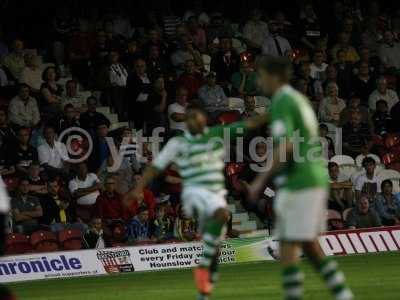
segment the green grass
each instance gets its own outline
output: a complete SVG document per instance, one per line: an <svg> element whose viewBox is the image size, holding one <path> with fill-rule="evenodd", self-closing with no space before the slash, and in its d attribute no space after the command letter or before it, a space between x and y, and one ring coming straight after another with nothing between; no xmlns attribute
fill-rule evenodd
<svg viewBox="0 0 400 300"><path fill-rule="evenodd" d="M45 280L12 284L10 286L21 300L29 299L36 300L137 300L195 300L195 291L190 270L175 270L171 271L135 273L120 275L83 278ZM370 255L361 255L339 258L340 266L346 274L348 281L354 292L357 300L383 300L400 299L400 252ZM276 262L259 262L261 263L226 265L221 267L221 279L211 300L254 300L263 299L270 300L281 299L280 278L280 265ZM306 299L321 299L328 300L332 299L326 291L322 282L306 262L302 266L306 272Z"/></svg>

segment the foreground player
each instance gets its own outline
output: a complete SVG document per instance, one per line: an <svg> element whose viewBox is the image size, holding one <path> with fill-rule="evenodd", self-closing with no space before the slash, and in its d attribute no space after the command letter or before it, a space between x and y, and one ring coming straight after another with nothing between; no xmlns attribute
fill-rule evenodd
<svg viewBox="0 0 400 300"><path fill-rule="evenodd" d="M142 183L127 194L125 200L134 198L138 193L164 170L170 163L175 163L179 169L183 184L182 198L182 206L185 214L190 217L196 217L199 223L203 241L203 256L198 267L194 272L194 277L199 294L197 300L207 300L212 291L213 284L217 278L217 265L219 248L225 225L229 218L229 212L227 208L224 172L224 134L229 135L232 140L236 137L242 135L244 129L254 129L263 125L266 121L266 116L259 116L226 126L207 127L207 117L201 109L193 106L188 108L186 122L188 131L182 136L171 138L149 167L144 170Z"/></svg>
<svg viewBox="0 0 400 300"><path fill-rule="evenodd" d="M315 115L307 99L288 85L291 73L291 63L284 58L260 57L258 61L259 82L265 93L272 96L271 118L271 132L274 142L274 149L271 168L268 172L259 174L249 188L249 198L254 202L265 188L268 181L275 175L275 182L279 190L275 199L276 230L280 243L280 258L283 265L283 283L285 299L295 300L303 298L303 285L304 275L299 268L299 252L302 250L323 278L337 300L352 300L353 296L350 290L346 285L343 273L339 271L336 261L325 256L318 242L318 236L325 227L325 211L328 193L328 175L322 159L322 147L318 137L318 123Z"/></svg>

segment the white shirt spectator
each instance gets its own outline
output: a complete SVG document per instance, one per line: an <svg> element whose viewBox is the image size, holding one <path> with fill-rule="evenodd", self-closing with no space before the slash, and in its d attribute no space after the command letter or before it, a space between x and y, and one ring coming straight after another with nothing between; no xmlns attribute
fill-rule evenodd
<svg viewBox="0 0 400 300"><path fill-rule="evenodd" d="M38 147L38 155L40 164L47 164L52 167L57 168L62 168L64 165L64 161L66 161L69 159L67 150L65 144L62 143L57 141L54 142L54 147L51 147L45 140L44 143Z"/></svg>
<svg viewBox="0 0 400 300"><path fill-rule="evenodd" d="M109 75L110 77L110 82L112 86L114 86L125 87L126 85L128 74L128 73L125 68L122 64L116 63L117 64L112 64L110 67Z"/></svg>
<svg viewBox="0 0 400 300"><path fill-rule="evenodd" d="M9 118L11 122L20 126L31 127L37 124L40 120L40 114L38 106L36 100L30 96L26 104L19 96L15 96L10 102L8 111L9 113Z"/></svg>
<svg viewBox="0 0 400 300"><path fill-rule="evenodd" d="M322 81L323 79L322 77L325 72L327 67L328 67L328 64L324 63L323 63L319 66L318 67L315 63L311 63L310 66L310 75L313 79L320 80Z"/></svg>
<svg viewBox="0 0 400 300"><path fill-rule="evenodd" d="M389 112L391 109L399 100L397 93L393 90L390 89L386 89L386 93L385 94L381 94L378 90L373 91L369 97L368 105L370 110L376 110L376 102L380 100L385 100L387 103Z"/></svg>
<svg viewBox="0 0 400 300"><path fill-rule="evenodd" d="M327 122L338 123L340 120L340 115L342 111L346 106L346 105L345 101L339 98L337 98L337 103L333 103L332 98L330 97L326 97L320 102L319 109L319 117L322 122Z"/></svg>
<svg viewBox="0 0 400 300"><path fill-rule="evenodd" d="M288 51L289 53L292 49L291 46L289 42L286 38L279 36L280 35L276 36L269 35L264 41L262 45L262 54L265 55L269 55L277 57L278 56L285 56Z"/></svg>
<svg viewBox="0 0 400 300"><path fill-rule="evenodd" d="M378 177L376 171L372 179L369 179L366 174L362 174L356 179L355 190L361 192L366 192L366 190L370 190L372 189L376 191L376 193L380 193L381 191L381 183ZM369 187L365 186L367 185L371 186Z"/></svg>
<svg viewBox="0 0 400 300"><path fill-rule="evenodd" d="M400 43L393 43L393 47L387 44L383 44L379 49L379 57L383 64L387 67L393 67L397 69L400 69Z"/></svg>
<svg viewBox="0 0 400 300"><path fill-rule="evenodd" d="M69 189L71 193L73 193L79 189L88 188L92 187L96 184L100 183L100 181L97 176L93 173L88 173L85 180L81 180L76 177L69 182ZM99 195L100 194L98 190L78 198L76 202L80 205L92 205L96 203L96 200Z"/></svg>
<svg viewBox="0 0 400 300"><path fill-rule="evenodd" d="M86 99L80 94L78 93L74 96L68 96L66 95L61 98L61 105L63 109L67 104L71 104L76 108L80 110L84 110L82 109L86 107Z"/></svg>
<svg viewBox="0 0 400 300"><path fill-rule="evenodd" d="M183 121L179 122L175 121L170 117L175 113L183 114L186 113L186 107L179 104L179 103L176 102L168 106L168 113L170 128L172 130L179 130L183 131L186 130L186 123Z"/></svg>
<svg viewBox="0 0 400 300"><path fill-rule="evenodd" d="M243 37L248 40L252 41L253 43L259 47L261 47L263 44L264 39L269 35L269 31L267 23L264 22L259 20L258 21L250 20L249 20L245 25L243 29Z"/></svg>
<svg viewBox="0 0 400 300"><path fill-rule="evenodd" d="M43 82L42 77L42 70L38 68L33 69L28 67L25 67L22 71L21 75L20 82L28 85L32 88L39 91Z"/></svg>

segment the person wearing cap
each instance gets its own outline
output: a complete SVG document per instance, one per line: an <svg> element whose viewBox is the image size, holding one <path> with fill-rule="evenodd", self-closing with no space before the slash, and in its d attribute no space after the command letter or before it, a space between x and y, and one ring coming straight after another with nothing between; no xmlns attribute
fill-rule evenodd
<svg viewBox="0 0 400 300"><path fill-rule="evenodd" d="M228 99L223 90L222 87L216 84L216 72L209 72L206 77L206 84L202 86L199 90L198 95L199 99L205 110L209 115L212 119L222 112L228 110Z"/></svg>

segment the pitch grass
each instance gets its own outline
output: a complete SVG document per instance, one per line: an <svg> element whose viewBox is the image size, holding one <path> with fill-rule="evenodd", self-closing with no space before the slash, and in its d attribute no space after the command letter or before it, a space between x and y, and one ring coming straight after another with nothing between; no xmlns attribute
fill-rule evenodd
<svg viewBox="0 0 400 300"><path fill-rule="evenodd" d="M175 270L171 271L134 273L120 275L66 279L58 279L10 284L20 300L36 300L40 299L49 300L195 300L195 293L190 270ZM356 300L400 300L400 252L389 253L343 257L338 259L341 267L346 274L348 281L356 296ZM212 300L270 300L281 299L280 267L277 262L259 262L259 263L227 265L221 267L221 279ZM328 300L333 299L326 291L320 279L313 271L309 264L305 262L301 265L306 272L305 299L315 300L319 299Z"/></svg>

